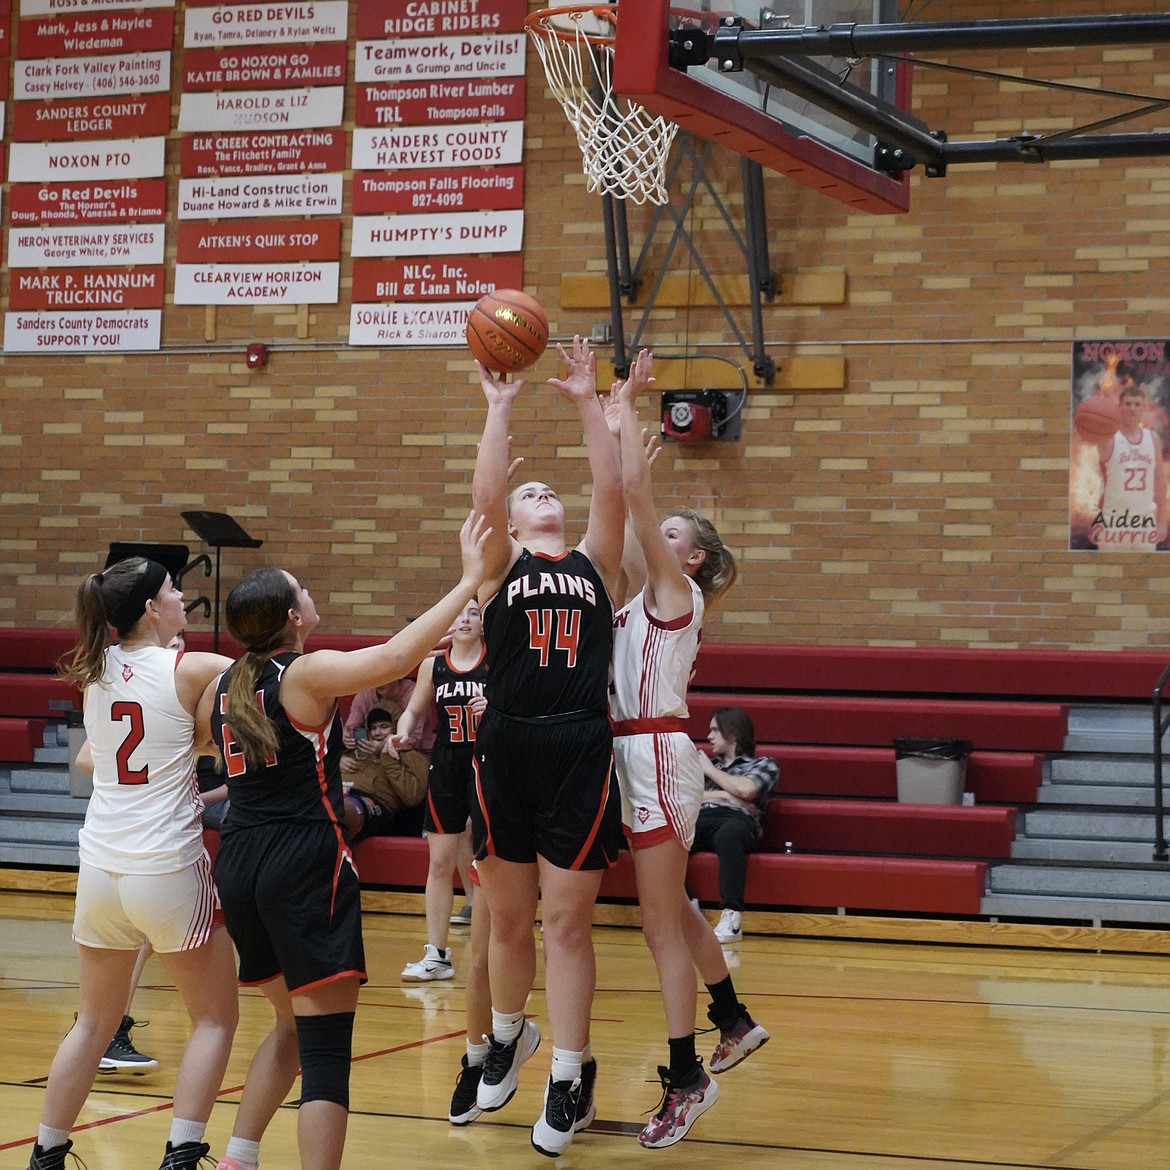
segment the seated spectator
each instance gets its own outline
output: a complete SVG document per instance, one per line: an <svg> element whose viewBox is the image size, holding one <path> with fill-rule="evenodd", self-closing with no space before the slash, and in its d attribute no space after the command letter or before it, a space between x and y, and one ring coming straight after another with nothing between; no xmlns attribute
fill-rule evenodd
<svg viewBox="0 0 1170 1170"><path fill-rule="evenodd" d="M340 762L342 780L348 789L344 797L345 825L353 841L372 835L420 835L427 786L428 760L419 750L398 750L391 741L398 719L383 707L374 707L367 712L364 726L354 730L354 749L345 751Z"/></svg>
<svg viewBox="0 0 1170 1170"><path fill-rule="evenodd" d="M762 817L778 779L778 763L770 757L756 757L754 727L750 716L741 708L729 707L717 710L712 716L708 738L713 750L712 758L699 751L705 779L703 800L697 820L692 852L709 851L717 853L720 894L723 910L714 934L724 944L741 939L748 854L758 849L762 836Z"/></svg>
<svg viewBox="0 0 1170 1170"><path fill-rule="evenodd" d="M375 707L380 707L389 713L396 724L407 707L415 688L415 679L405 678L358 692L354 697L343 727L343 742L346 749L353 750L355 746L354 733L365 726L368 713ZM421 718L414 723L404 746L429 755L435 740L436 728L436 718L433 706L424 711Z"/></svg>

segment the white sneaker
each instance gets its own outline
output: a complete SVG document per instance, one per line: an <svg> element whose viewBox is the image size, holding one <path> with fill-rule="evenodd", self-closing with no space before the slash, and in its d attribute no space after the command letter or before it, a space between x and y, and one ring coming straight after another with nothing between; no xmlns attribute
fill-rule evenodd
<svg viewBox="0 0 1170 1170"><path fill-rule="evenodd" d="M423 958L416 962L408 964L401 973L401 979L408 981L425 981L449 979L454 976L450 947L441 951L429 943L425 945Z"/></svg>
<svg viewBox="0 0 1170 1170"><path fill-rule="evenodd" d="M741 912L729 909L723 909L720 920L714 930L715 938L721 943L737 942L742 938L741 925L742 917Z"/></svg>

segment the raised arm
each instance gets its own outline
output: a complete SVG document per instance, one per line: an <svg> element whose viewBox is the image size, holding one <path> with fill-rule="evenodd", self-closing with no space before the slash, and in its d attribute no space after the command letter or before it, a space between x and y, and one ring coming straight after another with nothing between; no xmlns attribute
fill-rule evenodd
<svg viewBox="0 0 1170 1170"><path fill-rule="evenodd" d="M487 415L483 434L478 448L472 487L474 508L485 520L492 530L485 547L484 600L495 592L520 552L520 548L510 536L507 520L507 487L510 470L509 426L511 407L524 381L507 382L476 362L487 404Z"/></svg>
<svg viewBox="0 0 1170 1170"><path fill-rule="evenodd" d="M434 700L434 685L433 680L434 658L430 657L423 660L419 668L415 687L407 706L400 717L395 731L389 739L396 752L413 746L412 737L416 730L421 731L427 708Z"/></svg>
<svg viewBox="0 0 1170 1170"><path fill-rule="evenodd" d="M649 612L661 620L668 621L689 614L694 605L692 592L674 549L662 532L653 500L648 452L637 416L637 398L652 386L652 356L648 350L642 350L636 357L628 379L618 392L621 426L622 468L626 502L632 529L645 560L645 601Z"/></svg>

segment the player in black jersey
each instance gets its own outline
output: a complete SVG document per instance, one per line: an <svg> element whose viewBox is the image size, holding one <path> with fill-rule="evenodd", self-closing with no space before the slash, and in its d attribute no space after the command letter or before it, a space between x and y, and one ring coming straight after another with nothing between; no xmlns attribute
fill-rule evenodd
<svg viewBox="0 0 1170 1170"><path fill-rule="evenodd" d="M441 601L384 644L349 652L326 650L303 654L305 640L319 622L312 597L289 573L271 567L256 570L230 592L225 609L228 629L247 651L204 696L200 708L223 755L232 805L217 860L216 877L228 927L239 953L239 981L259 986L276 1011L275 1028L260 1046L249 1069L232 1136L219 1170L239 1170L258 1165L261 1134L301 1069L302 1085L297 1134L302 1163L333 1170L340 1166L346 1131L353 1024L359 985L365 978L357 875L343 827L340 767L342 732L335 696L353 693L408 674L439 641L482 581L488 527L473 513L461 529L463 578Z"/></svg>
<svg viewBox="0 0 1170 1170"><path fill-rule="evenodd" d="M589 1020L595 982L591 916L603 872L615 860L620 838L615 786L611 790L612 740L607 715L607 687L612 634L612 593L621 564L625 517L618 458L596 391L596 361L587 344L575 338L571 354L561 350L566 375L550 381L579 411L593 480L588 527L577 548L567 546L563 508L555 492L543 482L522 483L507 501L509 412L522 383L508 383L479 367L489 411L474 474L473 504L493 525L481 598L488 663L487 704L476 743L477 803L472 815L478 871L492 920L489 960L494 1032L477 1095L479 1109L501 1109L515 1091L519 1067L539 1043L539 1030L522 1015L535 976L534 924L538 895L542 906L548 1006L554 1045L544 1110L531 1132L533 1146L555 1158L592 1118L592 1086L596 1068L589 1050Z"/></svg>

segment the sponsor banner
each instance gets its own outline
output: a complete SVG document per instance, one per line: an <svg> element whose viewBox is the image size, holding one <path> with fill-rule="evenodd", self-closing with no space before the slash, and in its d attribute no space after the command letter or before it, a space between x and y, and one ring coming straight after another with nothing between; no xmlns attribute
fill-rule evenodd
<svg viewBox="0 0 1170 1170"><path fill-rule="evenodd" d="M13 226L39 224L93 223L117 221L160 221L165 219L167 186L165 179L146 179L113 183L99 182L38 184L32 183L14 183L10 188L10 222Z"/></svg>
<svg viewBox="0 0 1170 1170"><path fill-rule="evenodd" d="M523 118L525 111L525 78L475 78L459 81L422 81L404 84L378 84L357 86L355 124L361 126L428 125L440 122L509 121Z"/></svg>
<svg viewBox="0 0 1170 1170"><path fill-rule="evenodd" d="M465 124L429 127L355 128L353 132L351 165L354 170L392 170L416 168L486 166L519 163L522 157L524 124L521 120L494 124Z"/></svg>
<svg viewBox="0 0 1170 1170"><path fill-rule="evenodd" d="M337 126L341 124L344 92L344 86L330 87L212 93L183 93L180 98L179 131L291 129Z"/></svg>
<svg viewBox="0 0 1170 1170"><path fill-rule="evenodd" d="M65 4L62 0L19 0L19 16L23 19L59 15ZM127 0L84 0L84 4L74 0L68 0L70 7L83 7L88 11L104 11L111 9L128 7ZM134 0L133 7L141 9L175 8L177 0Z"/></svg>
<svg viewBox="0 0 1170 1170"><path fill-rule="evenodd" d="M352 210L355 215L385 213L436 211L442 209L457 211L513 209L523 207L524 168L518 164L511 166L354 173L352 193Z"/></svg>
<svg viewBox="0 0 1170 1170"><path fill-rule="evenodd" d="M45 227L30 228L11 227L8 234L8 264L10 268L41 268L83 266L87 267L114 264L163 264L165 248L165 224L119 224L106 226Z"/></svg>
<svg viewBox="0 0 1170 1170"><path fill-rule="evenodd" d="M59 99L128 93L153 93L170 91L171 55L169 51L155 52L84 57L79 59L61 58L15 62L15 84L13 96L18 99Z"/></svg>
<svg viewBox="0 0 1170 1170"><path fill-rule="evenodd" d="M357 37L362 38L380 38L450 34L496 33L521 31L527 11L527 0L475 0L469 3L446 0L359 0L357 18Z"/></svg>
<svg viewBox="0 0 1170 1170"><path fill-rule="evenodd" d="M398 256L443 255L472 252L516 252L522 248L523 210L506 211L361 217L353 216L351 252L353 256Z"/></svg>
<svg viewBox="0 0 1170 1170"><path fill-rule="evenodd" d="M9 309L14 310L118 309L160 308L164 305L165 285L165 267L145 268L84 268L46 271L18 270L11 273L9 291Z"/></svg>
<svg viewBox="0 0 1170 1170"><path fill-rule="evenodd" d="M184 45L189 48L223 45L258 45L288 43L304 44L325 41L345 41L347 37L348 0L315 0L311 2L295 2L288 3L222 4L209 7L188 4L185 16Z"/></svg>
<svg viewBox="0 0 1170 1170"><path fill-rule="evenodd" d="M275 214L328 216L342 214L342 175L338 173L312 176L268 176L261 178L180 179L178 219L201 219L259 217L269 218Z"/></svg>
<svg viewBox="0 0 1170 1170"><path fill-rule="evenodd" d="M95 351L112 352L159 349L161 328L161 308L87 313L81 312L8 312L5 317L4 348L6 352L37 352L50 353Z"/></svg>
<svg viewBox="0 0 1170 1170"><path fill-rule="evenodd" d="M286 87L297 85L344 85L346 74L347 46L343 41L301 46L275 46L268 48L239 50L218 48L192 49L186 51L183 64L183 88L187 91L233 90Z"/></svg>
<svg viewBox="0 0 1170 1170"><path fill-rule="evenodd" d="M518 254L503 256L459 255L431 261L359 258L353 262L352 302L379 301L415 302L463 298L478 298L497 287L520 288L523 281L523 257Z"/></svg>
<svg viewBox="0 0 1170 1170"><path fill-rule="evenodd" d="M351 304L349 343L351 345L398 346L461 345L465 343L467 316L476 298L458 302L441 302L423 305L397 304L381 305Z"/></svg>
<svg viewBox="0 0 1170 1170"><path fill-rule="evenodd" d="M17 55L24 59L138 52L148 50L169 50L173 39L175 14L173 10L150 12L122 11L105 14L89 12L61 14L48 19L20 21L17 32Z"/></svg>
<svg viewBox="0 0 1170 1170"><path fill-rule="evenodd" d="M251 304L255 303L300 304L337 303L340 264L334 263L222 265L176 265L173 304Z"/></svg>
<svg viewBox="0 0 1170 1170"><path fill-rule="evenodd" d="M0 12L0 57L7 57L11 49L11 19L9 6L5 6L3 12Z"/></svg>
<svg viewBox="0 0 1170 1170"><path fill-rule="evenodd" d="M303 260L310 261L339 260L341 220L327 220L311 223L300 221L271 221L260 223L206 225L192 220L178 224L177 259L180 263L201 264L258 261L284 263Z"/></svg>
<svg viewBox="0 0 1170 1170"><path fill-rule="evenodd" d="M66 181L99 178L106 179L154 177L164 175L165 137L153 137L95 141L83 143L11 143L8 174L10 182Z"/></svg>
<svg viewBox="0 0 1170 1170"><path fill-rule="evenodd" d="M95 98L58 102L19 102L14 109L14 140L26 142L71 141L159 135L165 136L170 129L171 100L169 92L155 94Z"/></svg>
<svg viewBox="0 0 1170 1170"><path fill-rule="evenodd" d="M305 130L289 132L265 132L250 134L191 135L181 139L180 174L184 177L227 175L306 174L343 171L347 167L345 133L341 130Z"/></svg>
<svg viewBox="0 0 1170 1170"><path fill-rule="evenodd" d="M523 76L525 65L525 34L503 34L484 36L421 38L397 40L359 41L356 46L355 80L359 82L397 82L423 78L454 78L504 76Z"/></svg>

